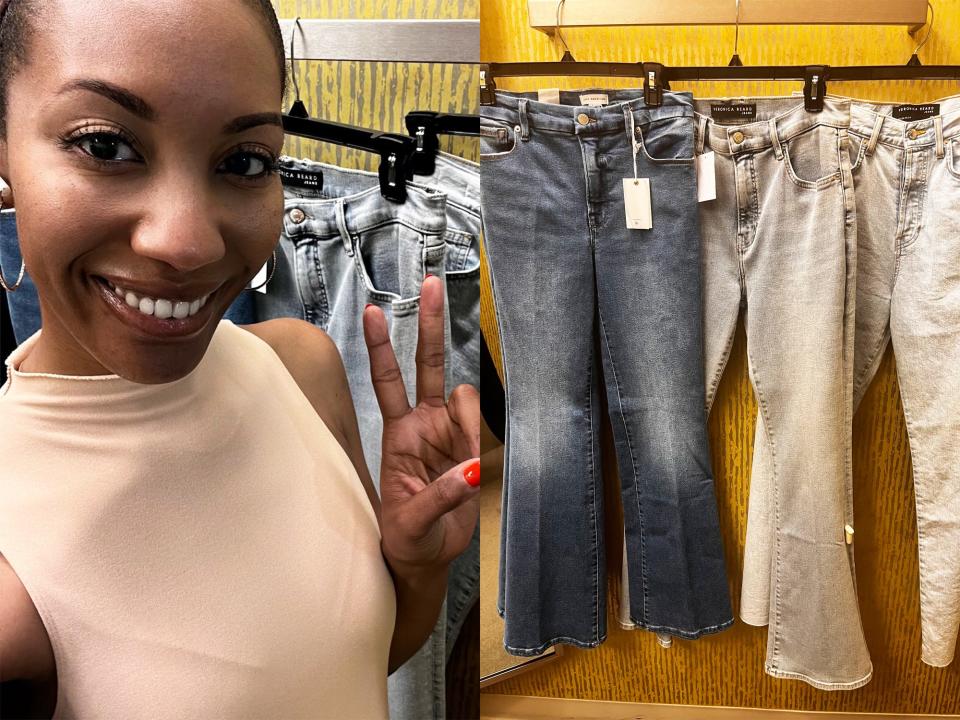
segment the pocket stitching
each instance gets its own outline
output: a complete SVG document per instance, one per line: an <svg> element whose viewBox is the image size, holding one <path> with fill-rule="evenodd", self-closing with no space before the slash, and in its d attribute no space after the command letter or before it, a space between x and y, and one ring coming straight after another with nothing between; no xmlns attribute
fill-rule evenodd
<svg viewBox="0 0 960 720"><path fill-rule="evenodd" d="M495 153L480 153L481 160L496 160L513 154L517 149L519 145L519 138L520 126L508 126L499 122L484 118L490 122L494 123L495 127L485 129L490 130L496 130L499 137L500 133L512 133L513 143L509 150ZM481 137L485 128L481 124Z"/></svg>
<svg viewBox="0 0 960 720"><path fill-rule="evenodd" d="M695 157L685 158L670 158L660 159L652 157L647 150L643 135L642 129L638 127L635 132L639 139L637 143L645 158L651 162L657 164L691 164L695 161Z"/></svg>
<svg viewBox="0 0 960 720"><path fill-rule="evenodd" d="M842 175L842 168L837 170L831 174L815 180L806 180L799 177L795 172L790 155L790 143L793 139L783 142L783 153L788 175L793 183L802 188L817 190L823 189L832 185L839 181ZM839 133L836 140L839 144ZM827 126L814 126L817 127L829 127ZM799 137L799 135L793 137Z"/></svg>
<svg viewBox="0 0 960 720"><path fill-rule="evenodd" d="M945 149L946 161L946 166L948 173L956 179L960 180L960 169L956 166L955 161L958 145L959 144L957 139L951 139L946 145Z"/></svg>

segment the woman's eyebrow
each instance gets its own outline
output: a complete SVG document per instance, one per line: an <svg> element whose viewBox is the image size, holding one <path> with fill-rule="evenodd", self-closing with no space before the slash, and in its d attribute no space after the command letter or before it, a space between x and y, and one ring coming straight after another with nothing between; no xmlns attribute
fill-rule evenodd
<svg viewBox="0 0 960 720"><path fill-rule="evenodd" d="M154 121L156 117L156 112L149 103L131 91L106 81L88 78L83 78L70 81L61 87L58 94L79 90L86 90L100 95L116 103L133 114L147 121ZM282 119L280 114L275 112L264 112L241 116L226 123L222 129L222 134L235 134L260 125L274 125L282 127Z"/></svg>
<svg viewBox="0 0 960 720"><path fill-rule="evenodd" d="M69 81L60 88L58 95L78 90L86 90L103 96L118 104L133 114L145 120L152 121L157 117L153 108L144 100L134 93L114 84L101 80L85 78Z"/></svg>

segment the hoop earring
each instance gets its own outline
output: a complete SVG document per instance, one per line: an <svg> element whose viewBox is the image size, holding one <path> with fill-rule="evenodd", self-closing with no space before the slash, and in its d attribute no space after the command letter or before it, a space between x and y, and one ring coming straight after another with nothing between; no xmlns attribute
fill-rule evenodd
<svg viewBox="0 0 960 720"><path fill-rule="evenodd" d="M259 285L252 287L246 288L246 290L256 290L260 288L264 287L269 283L273 276L276 269L276 249L272 253L273 265L268 274L267 278L264 282Z"/></svg>
<svg viewBox="0 0 960 720"><path fill-rule="evenodd" d="M3 276L2 271L0 271L0 286L7 292L15 292L20 286L24 277L25 265L23 259L21 259L21 266L17 280L13 285L9 285ZM0 210L2 210L4 206L2 194L0 197Z"/></svg>

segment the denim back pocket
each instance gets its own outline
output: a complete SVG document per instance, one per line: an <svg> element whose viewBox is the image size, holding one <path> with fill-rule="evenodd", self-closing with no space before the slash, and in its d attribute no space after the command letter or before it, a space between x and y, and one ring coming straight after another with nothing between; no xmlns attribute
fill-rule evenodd
<svg viewBox="0 0 960 720"><path fill-rule="evenodd" d="M496 160L510 155L518 148L519 127L510 125L506 122L480 117L480 154L481 160Z"/></svg>
<svg viewBox="0 0 960 720"><path fill-rule="evenodd" d="M825 125L816 125L794 136L782 143L784 159L789 177L797 186L808 189L820 189L830 186L841 178L841 154L840 132L837 128Z"/></svg>
<svg viewBox="0 0 960 720"><path fill-rule="evenodd" d="M635 130L637 143L646 159L654 163L694 163L694 122L692 117L681 116L657 119L638 125Z"/></svg>

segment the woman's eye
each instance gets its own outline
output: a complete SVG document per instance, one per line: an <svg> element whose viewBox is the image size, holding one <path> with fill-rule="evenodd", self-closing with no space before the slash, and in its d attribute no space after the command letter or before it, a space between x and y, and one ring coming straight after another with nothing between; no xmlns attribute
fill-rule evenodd
<svg viewBox="0 0 960 720"><path fill-rule="evenodd" d="M75 141L76 145L97 160L109 162L115 162L131 160L137 160L138 156L129 144L118 135L106 133L92 133L84 136Z"/></svg>
<svg viewBox="0 0 960 720"><path fill-rule="evenodd" d="M264 176L271 172L273 163L270 158L260 154L251 152L239 152L226 159L223 164L224 172L250 178L256 178Z"/></svg>

